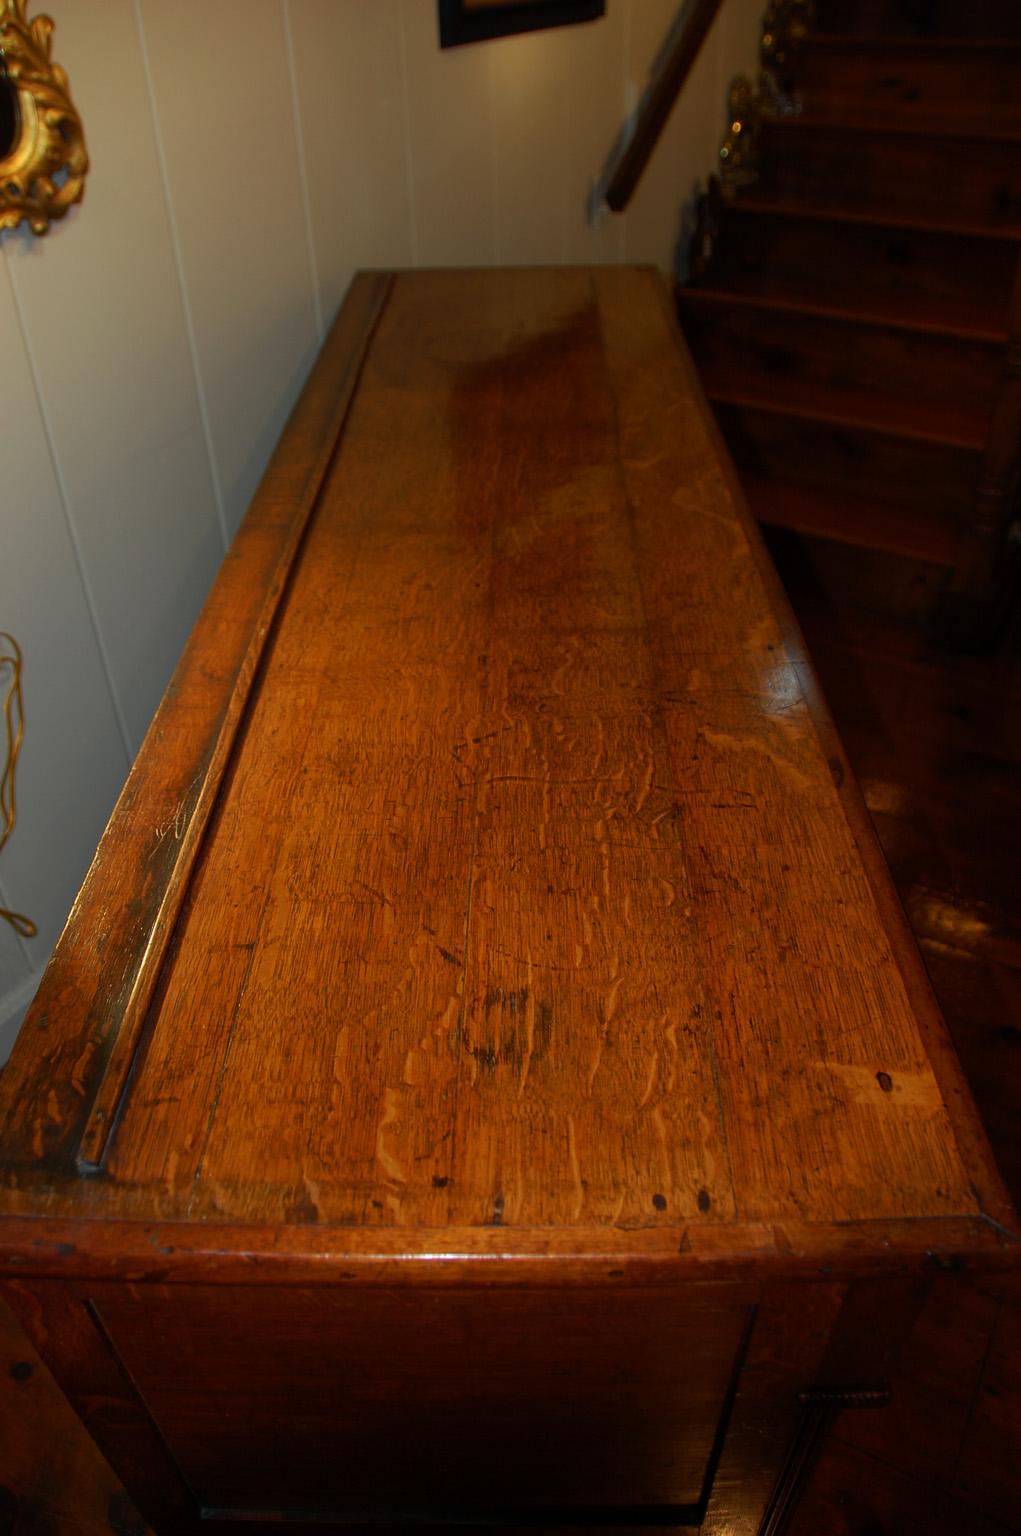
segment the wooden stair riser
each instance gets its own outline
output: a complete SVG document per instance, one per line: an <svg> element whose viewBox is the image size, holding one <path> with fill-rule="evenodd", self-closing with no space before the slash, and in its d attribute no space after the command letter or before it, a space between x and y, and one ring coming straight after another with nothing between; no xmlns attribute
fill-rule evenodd
<svg viewBox="0 0 1021 1536"><path fill-rule="evenodd" d="M924 134L894 134L833 128L796 117L764 122L761 135L761 180L757 189L783 199L867 215L913 217L947 223L979 224L1005 228L1021 228L1021 146L1013 142L952 137L940 140L935 151L932 136Z"/></svg>
<svg viewBox="0 0 1021 1536"><path fill-rule="evenodd" d="M1006 241L812 218L793 218L746 209L737 203L722 210L718 237L706 280L713 285L780 300L793 298L868 313L910 315L922 306L986 329L999 326L1003 335L1015 260L1014 247Z"/></svg>
<svg viewBox="0 0 1021 1536"><path fill-rule="evenodd" d="M946 571L940 565L849 543L835 542L830 539L809 537L804 542L808 559L818 581L837 603L856 600L860 609L918 627L926 626L945 583Z"/></svg>
<svg viewBox="0 0 1021 1536"><path fill-rule="evenodd" d="M973 502L979 473L979 455L964 450L804 419L765 410L719 404L716 413L739 472L820 488L837 487L845 497L859 494L864 498L894 500L903 507L927 510L939 520L962 518Z"/></svg>
<svg viewBox="0 0 1021 1536"><path fill-rule="evenodd" d="M990 470L990 433L1002 417L1014 279L1021 233L1021 0L817 0L813 22L795 57L796 112L761 112L747 172L704 203L693 248L692 285L679 304L682 323L757 518L768 526L790 530L859 563L865 584L883 587L887 561L899 570L881 604L886 611L921 614L947 587L990 596L999 578L990 565L1004 542L1009 499L990 492L1004 480ZM995 500L988 538L974 531Z"/></svg>
<svg viewBox="0 0 1021 1536"><path fill-rule="evenodd" d="M1021 9L1016 0L815 0L815 27L818 32L863 35L888 34L904 36L982 37L1021 38Z"/></svg>
<svg viewBox="0 0 1021 1536"><path fill-rule="evenodd" d="M936 514L931 507L919 509L861 495L860 491L844 494L827 485L823 490L794 481L764 479L745 473L744 487L751 509L761 524L793 531L801 535L837 541L843 547L863 548L945 569L952 562L959 539L959 519L950 513Z"/></svg>
<svg viewBox="0 0 1021 1536"><path fill-rule="evenodd" d="M1002 349L992 344L962 342L956 337L861 323L848 323L829 317L700 300L697 289L681 303L684 328L710 397L752 391L782 400L788 388L803 396L806 388L817 389L821 398L861 393L865 407L875 410L878 422L891 404L920 411L933 407L948 436L955 415L960 417L958 437L974 432L979 448L984 438L984 416L991 411L1004 367Z"/></svg>
<svg viewBox="0 0 1021 1536"><path fill-rule="evenodd" d="M1014 130L1021 126L1021 44L952 45L945 42L896 43L821 39L808 41L800 51L798 61L798 92L804 112L841 121L876 117L889 122L920 123L927 119L949 124L999 126Z"/></svg>

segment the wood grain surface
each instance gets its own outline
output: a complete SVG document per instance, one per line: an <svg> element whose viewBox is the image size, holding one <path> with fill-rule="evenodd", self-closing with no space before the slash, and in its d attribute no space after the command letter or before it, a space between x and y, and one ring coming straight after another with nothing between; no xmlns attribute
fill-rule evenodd
<svg viewBox="0 0 1021 1536"><path fill-rule="evenodd" d="M167 1535L433 1522L674 1527L748 1536L792 1504L801 1393L884 1376L935 1269L1017 1263L1014 1222L865 813L794 626L674 327L664 282L651 270L562 269L368 275L354 285L136 766L0 1087L0 1273L6 1298L147 1520Z"/></svg>
<svg viewBox="0 0 1021 1536"><path fill-rule="evenodd" d="M1012 983L1021 959L1014 894L1021 786L1017 642L1007 654L964 659L927 649L919 636L878 620L866 608L830 607L803 557L794 572L790 558L779 564L865 794L1008 1182L1018 1187L1015 1127L1018 1072L1020 987ZM1021 1310L1018 1293L999 1299L1009 1277L938 1275L893 1376L891 1408L843 1416L794 1522L798 1536L875 1536L878 1528L907 1536L923 1524L931 1536L1003 1536L1018 1530L1021 1397L1016 1389ZM98 1536L141 1536L142 1527L28 1342L0 1304L0 1514L14 1520L12 1536L35 1535L54 1524ZM733 1523L755 1486L768 1497L771 1465L780 1465L787 1429L781 1405L749 1405L742 1390L706 1519ZM800 1286L793 1308L784 1310L780 1287L761 1304L745 1377L797 1353L803 1378L822 1376L818 1363L840 1287ZM237 1251L232 1280L252 1280L251 1235L205 1230L206 1247L216 1238ZM52 1265L67 1267L55 1250L78 1236L70 1226L52 1232ZM265 1280L288 1273L280 1251L272 1261L261 1255ZM865 1340L864 1360L879 1379L875 1332ZM158 1233L160 1247L185 1234L179 1222ZM662 1267L667 1265L666 1233L655 1231ZM896 1304L887 1307L902 1334L908 1329ZM516 1267L504 1258L494 1272L504 1276ZM705 1242L714 1232L703 1226L692 1235ZM389 1286L400 1271L392 1264L384 1273ZM704 1251L697 1274L709 1273Z"/></svg>
<svg viewBox="0 0 1021 1536"><path fill-rule="evenodd" d="M579 1254L653 1233L707 1232L710 1251L742 1253L755 1230L771 1253L856 1223L858 1248L890 1250L889 1222L945 1222L955 1249L982 1249L981 1216L1007 1209L933 1030L931 997L806 670L792 625L722 459L656 273L626 268L414 273L356 288L278 458L272 578L242 543L241 573L282 595L267 615L235 568L220 583L182 666L207 720L244 675L244 712L217 767L195 766L198 724L177 748L161 715L1 1086L9 1212L58 1220L124 1217L397 1235L476 1234L480 1253L513 1249L513 1233L573 1233ZM175 927L131 888L131 865L169 842L165 820L143 829L154 777L175 779L190 751L204 818L184 807L172 833L191 850L174 877ZM125 948L122 914L132 912L139 994L153 999L116 1032L103 955ZM217 661L216 624L248 637L241 664ZM349 381L342 412L327 397L338 376ZM6 1222L5 1247L23 1246L24 1226Z"/></svg>

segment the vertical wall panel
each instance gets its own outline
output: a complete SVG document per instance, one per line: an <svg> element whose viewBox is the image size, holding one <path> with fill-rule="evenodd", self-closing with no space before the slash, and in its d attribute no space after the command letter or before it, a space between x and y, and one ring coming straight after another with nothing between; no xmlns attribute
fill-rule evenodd
<svg viewBox="0 0 1021 1536"><path fill-rule="evenodd" d="M23 307L40 385L129 737L136 748L165 684L223 551L151 124L150 108L131 0L65 0L51 6L57 26L57 57L68 70L87 132L92 164L84 204L40 242L21 235L8 246L12 276Z"/></svg>
<svg viewBox="0 0 1021 1536"><path fill-rule="evenodd" d="M587 217L588 202L622 122L626 105L625 82L626 36L635 0L607 0L607 13L601 20L571 28L571 64L566 95L570 131L568 140L567 233L567 261L593 264L622 260L625 216L602 216L593 224Z"/></svg>
<svg viewBox="0 0 1021 1536"><path fill-rule="evenodd" d="M401 0L408 71L408 114L413 204L419 262L424 266L491 264L495 261L494 132L490 70L492 50L500 44L480 43L439 50L436 7L431 0Z"/></svg>
<svg viewBox="0 0 1021 1536"><path fill-rule="evenodd" d="M293 41L298 102L305 154L316 260L324 315L328 322L340 304L355 269L370 267L406 267L414 264L400 9L396 0L287 0Z"/></svg>
<svg viewBox="0 0 1021 1536"><path fill-rule="evenodd" d="M623 226L619 219L590 224L587 215L588 192L601 167L624 110L623 38L628 0L611 0L606 17L596 22L541 31L467 46L461 52L478 56L477 74L488 78L489 113L493 136L492 186L496 261L517 264L619 260Z"/></svg>
<svg viewBox="0 0 1021 1536"><path fill-rule="evenodd" d="M187 0L138 0L177 240L228 533L235 533L319 345L281 0Z"/></svg>
<svg viewBox="0 0 1021 1536"><path fill-rule="evenodd" d="M765 11L763 0L725 0L720 13L719 27L721 40L716 91L718 101L725 105L730 84L736 75L742 74L754 81L757 77L760 65L759 48Z"/></svg>
<svg viewBox="0 0 1021 1536"><path fill-rule="evenodd" d="M19 945L7 923L0 923L0 1060L4 1055L4 1024L20 985L44 967L125 775L127 760L63 508L4 262L0 257L0 417L5 445L3 490L0 628L11 631L22 649L25 734L17 772L17 823L0 859L1 901L37 921L39 936ZM10 673L4 668L0 689L6 695Z"/></svg>
<svg viewBox="0 0 1021 1536"><path fill-rule="evenodd" d="M20 940L6 920L0 920L0 1064L4 1061L9 1051L9 1020L13 1024L13 1015L20 1004L23 990L35 973L32 962L28 957L28 945ZM17 911L21 910L15 894L16 886L9 887L6 879L0 878L0 906ZM8 862L5 856L3 867L6 871Z"/></svg>
<svg viewBox="0 0 1021 1536"><path fill-rule="evenodd" d="M688 163L693 156L693 146L685 141L680 104L673 110L633 195L626 214L625 254L628 261L652 261L668 270L673 268L680 231L683 204L688 194ZM647 86L656 57L678 13L677 0L647 0L632 10L627 67L633 98L637 103ZM669 221L664 218L664 208L672 203L673 216ZM703 52L713 41L711 34L703 46Z"/></svg>
<svg viewBox="0 0 1021 1536"><path fill-rule="evenodd" d="M38 975L26 960L20 943L6 922L1 922L0 930L0 976L4 977L5 990L0 995L0 1068L6 1062L17 1036L27 1007L38 984ZM0 880L0 905L11 907L11 898Z"/></svg>
<svg viewBox="0 0 1021 1536"><path fill-rule="evenodd" d="M680 176L674 179L675 195L679 195L686 226L685 233L690 236L697 198L706 185L707 175L718 170L718 150L727 126L726 93L718 89L722 73L725 9L720 14L704 45L687 82L688 89L680 98L675 113L683 147L683 163Z"/></svg>
<svg viewBox="0 0 1021 1536"><path fill-rule="evenodd" d="M725 94L718 89L725 4L710 31L628 207L624 250L628 261L652 262L667 270L685 266L697 198L705 185L707 172L714 167L718 147L725 129ZM645 0L633 9L629 72L639 96L645 88L657 55L679 10L674 0Z"/></svg>
<svg viewBox="0 0 1021 1536"><path fill-rule="evenodd" d="M572 28L564 28L509 38L489 46L494 126L494 180L497 262L509 264L561 263L566 259L568 214L573 191L569 160L569 93L575 36Z"/></svg>

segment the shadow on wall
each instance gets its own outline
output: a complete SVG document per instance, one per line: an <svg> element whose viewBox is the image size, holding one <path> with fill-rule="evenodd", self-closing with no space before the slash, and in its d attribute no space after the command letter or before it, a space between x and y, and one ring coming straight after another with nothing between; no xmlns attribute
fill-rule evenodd
<svg viewBox="0 0 1021 1536"><path fill-rule="evenodd" d="M18 1035L26 1013L41 979L42 970L29 977L23 985L5 999L6 1008L3 1017L0 1017L0 1068L7 1061Z"/></svg>
<svg viewBox="0 0 1021 1536"><path fill-rule="evenodd" d="M673 272L680 283L685 283L689 279L691 263L691 250L698 222L698 206L705 189L702 181L696 180L690 184L689 190L680 207L677 243L674 250Z"/></svg>
<svg viewBox="0 0 1021 1536"><path fill-rule="evenodd" d="M317 340L299 358L284 386L278 390L272 403L272 409L261 424L254 429L249 449L232 482L222 487L227 528L231 538L235 536L265 471L288 418L309 375L321 344ZM290 314L279 320L274 328L281 339L295 333L294 317ZM325 333L329 331L336 315L329 315L325 320ZM273 345L264 334L259 342L262 348ZM281 343L278 355L286 356L286 348ZM250 365L256 366L259 358L253 357ZM248 364L242 358L240 366L244 368Z"/></svg>

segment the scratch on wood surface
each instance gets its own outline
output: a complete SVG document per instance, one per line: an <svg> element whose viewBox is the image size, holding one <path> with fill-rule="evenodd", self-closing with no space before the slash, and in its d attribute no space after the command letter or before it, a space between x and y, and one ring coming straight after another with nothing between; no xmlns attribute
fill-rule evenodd
<svg viewBox="0 0 1021 1536"><path fill-rule="evenodd" d="M603 1005L603 1022L608 1026L615 1015L620 990L624 978L615 969L612 975L612 980Z"/></svg>
<svg viewBox="0 0 1021 1536"><path fill-rule="evenodd" d="M48 1127L61 1125L62 1120L61 1109L58 1094L51 1088L47 1094L45 1119L35 1121L35 1126L38 1139L38 1155L42 1157L47 1137Z"/></svg>
<svg viewBox="0 0 1021 1536"><path fill-rule="evenodd" d="M594 826L594 836L598 846L600 858L602 879L602 893L608 904L611 899L611 851L607 832L605 819L600 819Z"/></svg>
<svg viewBox="0 0 1021 1536"><path fill-rule="evenodd" d="M717 1127L712 1116L700 1109L696 1118L700 1134L704 1177L706 1183L711 1186L716 1185L721 1172L728 1186L732 1186L732 1180L728 1171L726 1156L722 1161L714 1155L713 1148L718 1145Z"/></svg>
<svg viewBox="0 0 1021 1536"><path fill-rule="evenodd" d="M820 1061L817 1068L839 1083L841 1097L845 1103L866 1104L879 1111L889 1106L935 1114L944 1109L944 1103L932 1070L909 1071L892 1068L887 1070L873 1065L846 1064L834 1061Z"/></svg>
<svg viewBox="0 0 1021 1536"><path fill-rule="evenodd" d="M567 1123L569 1162L576 1192L575 1202L572 1214L574 1220L579 1219L584 1208L585 1198L585 1188L581 1173L580 1164L578 1155L574 1117L568 1114Z"/></svg>
<svg viewBox="0 0 1021 1536"><path fill-rule="evenodd" d="M711 745L725 750L734 749L743 753L749 752L764 757L770 761L777 772L788 780L795 788L807 792L815 787L812 779L787 758L778 753L766 741L751 737L740 737L703 726L700 733Z"/></svg>
<svg viewBox="0 0 1021 1536"><path fill-rule="evenodd" d="M86 1093L88 1069L93 1057L93 1049L91 1043L87 1043L84 1049L73 1064L70 1073L71 1086L80 1097Z"/></svg>
<svg viewBox="0 0 1021 1536"><path fill-rule="evenodd" d="M668 1176L672 1173L673 1163L671 1152L671 1134L660 1107L656 1106L650 1112L650 1116L661 1151L662 1161L660 1165ZM648 1171L651 1177L653 1171L651 1166Z"/></svg>
<svg viewBox="0 0 1021 1536"><path fill-rule="evenodd" d="M655 767L654 753L648 752L646 756L644 768L638 784L634 802L633 815L639 815L646 803L652 790Z"/></svg>
<svg viewBox="0 0 1021 1536"><path fill-rule="evenodd" d="M518 1098L522 1097L525 1091L532 1061L536 1048L536 1003L532 986L532 960L529 952L527 972L528 984L525 991L524 1028L524 1047L522 1053L519 1082Z"/></svg>
<svg viewBox="0 0 1021 1536"><path fill-rule="evenodd" d="M602 1029L597 1037L590 1063L586 1091L587 1096L591 1097L593 1091L594 1083L600 1067L606 1035L606 1029Z"/></svg>
<svg viewBox="0 0 1021 1536"><path fill-rule="evenodd" d="M551 782L549 761L547 756L544 761L541 787L542 803L541 814L538 827L538 842L541 849L545 852L548 846L548 830L551 818Z"/></svg>
<svg viewBox="0 0 1021 1536"><path fill-rule="evenodd" d="M755 619L746 629L744 636L744 648L746 652L756 655L769 647L770 643L775 643L778 637L776 624L772 614L765 614Z"/></svg>
<svg viewBox="0 0 1021 1536"><path fill-rule="evenodd" d="M685 484L676 488L671 497L671 505L687 516L696 514L700 521L720 525L730 531L732 536L727 554L734 561L744 553L746 548L744 536L728 500L715 490L712 497L700 492L698 486Z"/></svg>
<svg viewBox="0 0 1021 1536"><path fill-rule="evenodd" d="M670 1054L669 1065L666 1075L664 1086L665 1091L668 1095L674 1091L677 1083L678 1055L677 1024L672 1022L664 1030L664 1038Z"/></svg>
<svg viewBox="0 0 1021 1536"><path fill-rule="evenodd" d="M617 1001L623 978L614 971L608 991L598 1006L599 1022L600 1026L590 1064L586 1093L591 1098L596 1077L599 1071L605 1046L610 1036L610 1027L616 1011Z"/></svg>
<svg viewBox="0 0 1021 1536"><path fill-rule="evenodd" d="M420 1047L413 1047L406 1054L402 1077L403 1086L414 1088L427 1078L428 1064L425 1058L425 1053Z"/></svg>
<svg viewBox="0 0 1021 1536"><path fill-rule="evenodd" d="M657 1080L660 1057L658 1052L654 1051L650 1059L649 1068L644 1092L638 1104L639 1109L646 1107L650 1102L655 1091Z"/></svg>
<svg viewBox="0 0 1021 1536"><path fill-rule="evenodd" d="M451 1041L456 1032L461 1009L461 999L462 983L459 977L457 992L449 997L432 1033L433 1038L437 1041Z"/></svg>
<svg viewBox="0 0 1021 1536"><path fill-rule="evenodd" d="M402 1104L401 1090L396 1088L387 1088L383 1095L383 1115L378 1126L376 1140L376 1157L378 1162L389 1180L401 1186L406 1185L407 1179L403 1165L397 1156L387 1146L388 1131L399 1124Z"/></svg>
<svg viewBox="0 0 1021 1536"><path fill-rule="evenodd" d="M173 815L156 826L154 837L154 842L148 856L148 861L154 857L166 837L172 834L175 841L180 842L187 828L198 799L197 791L201 789L203 774L195 774L177 804Z"/></svg>

